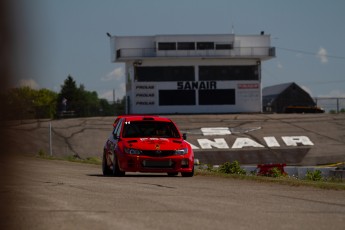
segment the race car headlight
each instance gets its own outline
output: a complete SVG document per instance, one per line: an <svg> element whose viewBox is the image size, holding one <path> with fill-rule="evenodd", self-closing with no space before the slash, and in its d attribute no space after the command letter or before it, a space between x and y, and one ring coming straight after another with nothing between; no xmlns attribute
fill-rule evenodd
<svg viewBox="0 0 345 230"><path fill-rule="evenodd" d="M128 154L135 155L140 155L141 154L141 150L129 148L125 148L125 152Z"/></svg>
<svg viewBox="0 0 345 230"><path fill-rule="evenodd" d="M181 149L175 150L175 155L184 155L188 153L188 148L185 148Z"/></svg>

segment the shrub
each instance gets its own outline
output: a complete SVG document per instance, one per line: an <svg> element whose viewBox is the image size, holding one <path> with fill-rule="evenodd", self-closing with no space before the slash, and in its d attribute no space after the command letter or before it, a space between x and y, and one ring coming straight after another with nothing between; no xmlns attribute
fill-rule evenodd
<svg viewBox="0 0 345 230"><path fill-rule="evenodd" d="M288 175L286 174L284 170L284 166L286 166L286 164L260 164L257 166L259 170L258 174L259 176L274 177L280 177Z"/></svg>
<svg viewBox="0 0 345 230"><path fill-rule="evenodd" d="M265 176L274 177L281 177L286 175L284 174L283 174L279 168L275 167L271 169L270 169L267 175Z"/></svg>
<svg viewBox="0 0 345 230"><path fill-rule="evenodd" d="M219 172L220 172L228 174L232 174L245 175L246 173L246 171L240 167L240 165L238 161L233 161L232 163L228 162L223 163L225 164L220 165L219 170L218 168Z"/></svg>
<svg viewBox="0 0 345 230"><path fill-rule="evenodd" d="M214 170L213 165L211 164L207 164L206 166L206 170L210 172L213 172Z"/></svg>
<svg viewBox="0 0 345 230"><path fill-rule="evenodd" d="M316 181L321 181L322 179L322 174L320 170L311 171L307 170L306 177L307 180Z"/></svg>
<svg viewBox="0 0 345 230"><path fill-rule="evenodd" d="M38 153L38 156L41 157L46 157L47 156L46 152L41 149L40 149Z"/></svg>

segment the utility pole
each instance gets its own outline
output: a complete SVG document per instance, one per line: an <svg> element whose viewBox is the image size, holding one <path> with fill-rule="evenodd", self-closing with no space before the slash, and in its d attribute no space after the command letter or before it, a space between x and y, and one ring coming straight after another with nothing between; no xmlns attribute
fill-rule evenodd
<svg viewBox="0 0 345 230"><path fill-rule="evenodd" d="M50 121L49 126L49 146L50 156L54 155L53 154L52 147L52 126Z"/></svg>
<svg viewBox="0 0 345 230"><path fill-rule="evenodd" d="M116 107L115 94L115 89L113 89L113 100L114 112L116 115Z"/></svg>

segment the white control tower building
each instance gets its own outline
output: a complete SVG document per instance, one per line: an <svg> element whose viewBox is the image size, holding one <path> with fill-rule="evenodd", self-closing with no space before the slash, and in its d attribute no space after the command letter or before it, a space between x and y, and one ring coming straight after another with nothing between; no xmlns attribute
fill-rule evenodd
<svg viewBox="0 0 345 230"><path fill-rule="evenodd" d="M261 62L275 57L275 48L270 46L270 35L260 34L254 35L218 34L212 35L166 35L144 36L111 36L111 61L125 63L126 73L126 113L131 114L185 114L214 113L257 113L262 111L261 81Z"/></svg>

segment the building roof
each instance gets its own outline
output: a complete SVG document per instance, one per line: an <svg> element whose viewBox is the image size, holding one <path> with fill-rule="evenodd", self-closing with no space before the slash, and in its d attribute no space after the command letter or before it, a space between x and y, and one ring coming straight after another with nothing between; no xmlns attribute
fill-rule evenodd
<svg viewBox="0 0 345 230"><path fill-rule="evenodd" d="M134 36L111 36L111 58L112 62L129 62L129 66L135 61L139 59L159 60L169 58L173 60L184 58L191 58L200 59L209 58L213 59L218 57L229 59L244 59L267 60L275 57L275 47L271 47L270 40L270 35L259 34L255 35L216 34L184 34L186 35L177 34L173 35Z"/></svg>
<svg viewBox="0 0 345 230"><path fill-rule="evenodd" d="M263 88L262 92L262 96L264 96L279 95L281 93L293 84L296 84L293 82L289 82L291 83L285 83L277 85L267 87Z"/></svg>
<svg viewBox="0 0 345 230"><path fill-rule="evenodd" d="M274 112L287 112L286 108L289 106L315 106L315 102L308 93L294 82L289 82L291 83L286 83L267 87L262 90L262 103L264 107L274 107Z"/></svg>

